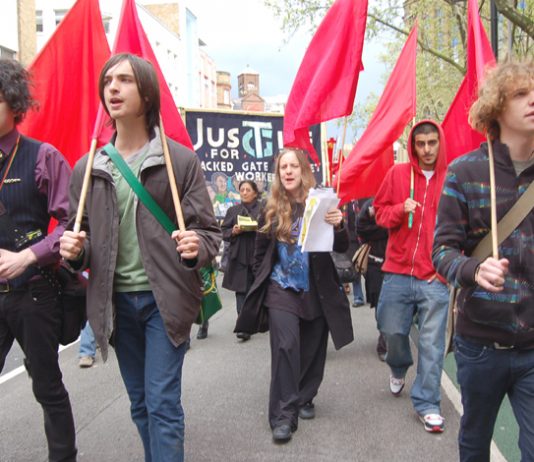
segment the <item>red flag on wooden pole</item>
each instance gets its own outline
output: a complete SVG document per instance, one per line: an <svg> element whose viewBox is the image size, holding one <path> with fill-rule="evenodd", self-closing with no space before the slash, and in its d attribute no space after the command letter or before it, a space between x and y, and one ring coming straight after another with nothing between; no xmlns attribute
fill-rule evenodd
<svg viewBox="0 0 534 462"><path fill-rule="evenodd" d="M375 194L389 168L393 165L393 144L401 135L405 127L416 114L416 62L417 40L417 22L409 36L390 76L370 121L365 131L345 161L342 169L339 195L342 204L354 199L369 197Z"/></svg>
<svg viewBox="0 0 534 462"><path fill-rule="evenodd" d="M19 126L20 131L29 136L52 144L60 150L72 166L88 150L99 103L97 84L100 71L110 54L99 7L98 0L78 0L61 21L54 33L28 68L32 76L33 86L32 94L39 104L38 110L29 111L25 119Z"/></svg>
<svg viewBox="0 0 534 462"><path fill-rule="evenodd" d="M495 65L495 58L478 12L477 0L468 0L468 27L467 50L467 72L451 105L443 121L442 126L447 142L447 152L448 162L465 153L477 148L485 140L484 136L472 129L468 122L468 113L471 106L477 97L479 84L483 81L485 69L489 66Z"/></svg>
<svg viewBox="0 0 534 462"><path fill-rule="evenodd" d="M306 149L316 163L321 162L309 139L309 128L314 124L352 114L359 73L363 68L361 60L367 15L367 0L336 0L321 23L309 45L295 79L286 105L283 131L284 145Z"/></svg>
<svg viewBox="0 0 534 462"><path fill-rule="evenodd" d="M177 142L193 150L193 146L184 124L151 46L137 14L137 9L134 0L124 0L122 8L121 15L113 49L113 54L128 52L139 56L151 62L157 72L160 87L161 101L161 113L166 129L166 135ZM96 131L100 133L107 118L104 117L99 130ZM104 144L109 140L104 135L103 139L98 139Z"/></svg>

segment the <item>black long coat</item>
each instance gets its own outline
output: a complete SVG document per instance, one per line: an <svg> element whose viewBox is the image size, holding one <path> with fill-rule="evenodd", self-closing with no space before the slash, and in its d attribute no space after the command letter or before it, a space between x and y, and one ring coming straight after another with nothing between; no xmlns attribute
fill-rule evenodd
<svg viewBox="0 0 534 462"><path fill-rule="evenodd" d="M329 252L310 252L310 284L311 300L319 304L330 331L335 348L339 349L353 341L354 337L349 303L339 279ZM272 235L258 232L256 236L254 259L254 274L255 278L236 323L235 332L243 332L251 334L268 331L268 308L263 305L277 253L276 248L276 238ZM334 252L345 252L348 247L348 232L344 227L334 232Z"/></svg>
<svg viewBox="0 0 534 462"><path fill-rule="evenodd" d="M237 292L247 292L253 276L252 269L256 232L252 231L242 233L232 237L232 228L237 223L239 215L244 216L249 216L258 221L261 212L262 206L261 202L256 201L247 208L242 203L229 208L221 226L223 240L229 242L228 253L228 259L223 278L222 287Z"/></svg>
<svg viewBox="0 0 534 462"><path fill-rule="evenodd" d="M372 205L373 198L369 198L363 205L358 216L356 232L361 241L362 242L370 244L370 254L383 260L385 258L385 254L388 237L388 233L387 229L381 227L376 224L375 218L370 216L369 209ZM370 260L369 263L377 264L375 260Z"/></svg>
<svg viewBox="0 0 534 462"><path fill-rule="evenodd" d="M374 217L369 212L373 199L371 198L364 203L358 216L357 227L358 237L364 242L370 244L370 249L367 272L365 278L366 298L369 303L371 308L378 306L378 302L383 280L383 273L381 269L385 257L388 235L388 230L377 225Z"/></svg>

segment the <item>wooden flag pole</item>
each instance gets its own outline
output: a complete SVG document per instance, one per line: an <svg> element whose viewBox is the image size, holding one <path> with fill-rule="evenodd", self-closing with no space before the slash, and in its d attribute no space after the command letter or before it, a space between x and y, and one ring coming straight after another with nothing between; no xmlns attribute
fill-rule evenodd
<svg viewBox="0 0 534 462"><path fill-rule="evenodd" d="M104 114L104 110L101 103L98 108L89 151L79 200L73 231L79 233L81 229L81 225L83 218L83 212L85 208L85 204L90 182L91 174L98 141L98 137Z"/></svg>
<svg viewBox="0 0 534 462"><path fill-rule="evenodd" d="M491 220L492 251L493 258L497 259L499 258L498 249L497 221L496 200L496 183L495 179L494 156L492 143L488 134L487 136L487 140L489 160L489 168L490 190L490 198Z"/></svg>
<svg viewBox="0 0 534 462"><path fill-rule="evenodd" d="M413 167L413 165L410 170L411 171L410 182L410 197L413 201L414 197L414 185L415 175ZM414 214L414 212L411 212L409 213L408 222L408 227L410 230L413 226ZM415 115L412 120L412 130L415 125Z"/></svg>
<svg viewBox="0 0 534 462"><path fill-rule="evenodd" d="M339 166L337 179L336 194L339 198L339 194L341 179L341 177L343 161L344 156L343 153L345 142L346 133L348 121L348 117L346 116L345 115L344 122L342 139L340 157L339 162Z"/></svg>
<svg viewBox="0 0 534 462"><path fill-rule="evenodd" d="M411 167L410 172L411 170L410 183L410 197L413 201L414 197L414 176L415 176L413 167ZM408 227L410 230L413 226L413 224L414 212L410 212L409 214Z"/></svg>
<svg viewBox="0 0 534 462"><path fill-rule="evenodd" d="M173 202L178 223L179 230L183 232L186 228L184 219L177 188L175 179L169 150L165 134L163 122L162 118L160 113L160 119L159 124L161 140L163 148L164 157L171 190Z"/></svg>
<svg viewBox="0 0 534 462"><path fill-rule="evenodd" d="M185 231L186 229L175 179L168 146L164 130L162 119L160 114L160 131L162 143L165 162L170 184L173 201L180 231ZM73 232L80 232L87 194L89 186L92 168L97 145L97 136L93 135L89 152L80 195ZM102 116L100 110L95 125L98 129L100 125L99 120Z"/></svg>
<svg viewBox="0 0 534 462"><path fill-rule="evenodd" d="M88 155L80 196L73 230L75 233L79 233L81 229L81 224L82 222L86 199L89 186L94 158L97 146L97 137L93 137L91 141L90 149Z"/></svg>

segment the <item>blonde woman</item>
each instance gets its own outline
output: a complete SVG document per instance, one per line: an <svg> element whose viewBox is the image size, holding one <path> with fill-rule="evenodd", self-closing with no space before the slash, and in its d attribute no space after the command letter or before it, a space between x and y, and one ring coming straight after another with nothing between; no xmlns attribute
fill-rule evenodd
<svg viewBox="0 0 534 462"><path fill-rule="evenodd" d="M336 350L353 341L353 333L349 305L331 258L328 252L303 252L297 242L308 192L316 183L305 151L290 148L280 151L275 163L275 177L256 238L253 267L255 280L237 321L236 332L256 333L270 330L271 358L271 381L269 403L269 421L275 443L287 443L298 427L298 418L312 419L316 416L313 402L323 377L326 355L328 335L330 331ZM334 250L341 253L348 248L348 236L341 211L335 208L326 212L325 221L334 227Z"/></svg>

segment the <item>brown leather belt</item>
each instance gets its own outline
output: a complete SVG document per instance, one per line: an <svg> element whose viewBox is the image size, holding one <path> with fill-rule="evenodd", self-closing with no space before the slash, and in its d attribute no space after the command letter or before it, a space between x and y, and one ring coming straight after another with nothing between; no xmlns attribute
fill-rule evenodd
<svg viewBox="0 0 534 462"><path fill-rule="evenodd" d="M33 279L29 281L21 284L17 284L15 287L10 281L6 281L0 282L0 295L9 293L17 291L24 291L28 289Z"/></svg>

